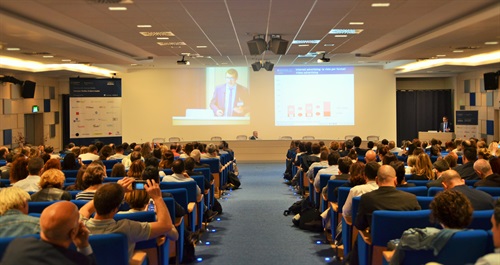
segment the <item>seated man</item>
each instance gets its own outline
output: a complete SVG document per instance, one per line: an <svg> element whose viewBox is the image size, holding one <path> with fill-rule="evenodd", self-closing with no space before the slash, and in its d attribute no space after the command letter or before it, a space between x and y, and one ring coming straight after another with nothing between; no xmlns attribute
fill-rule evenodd
<svg viewBox="0 0 500 265"><path fill-rule="evenodd" d="M328 160L328 158L329 152L325 150L320 153L320 160L317 162L312 163L309 167L309 169L306 173L307 177L311 180L313 180L315 176L314 175L314 169L317 167L326 167L329 165Z"/></svg>
<svg viewBox="0 0 500 265"><path fill-rule="evenodd" d="M487 187L500 187L500 175L496 173L493 173L490 163L487 160L483 159L478 159L474 164L474 169L479 176L480 176L481 180L475 183L474 182L474 187L484 186Z"/></svg>
<svg viewBox="0 0 500 265"><path fill-rule="evenodd" d="M316 190L316 192L320 192L320 178L321 174L329 174L334 175L338 174L339 171L338 166L338 161L340 157L340 155L338 151L332 151L328 156L328 167L323 169L320 169L316 175L314 179L314 186Z"/></svg>
<svg viewBox="0 0 500 265"><path fill-rule="evenodd" d="M465 185L464 179L459 175L457 171L451 169L446 171L442 175L443 180L442 184L445 190L453 189L458 191L464 194L470 201L474 210L488 210L494 208L494 200L492 196L482 191L471 188Z"/></svg>
<svg viewBox="0 0 500 265"><path fill-rule="evenodd" d="M25 238L18 238L11 242L4 255L1 264L5 265L10 264L14 265L23 264L97 264L91 247L89 243L89 230L79 220L78 209L75 204L66 201L55 203L47 207L42 213L40 219L41 232L40 235L40 240L31 237ZM72 243L77 247L77 251L68 248Z"/></svg>
<svg viewBox="0 0 500 265"><path fill-rule="evenodd" d="M365 169L365 174L366 184L356 186L351 189L346 200L344 205L342 209L342 215L345 220L350 224L352 223L352 199L359 196L372 191L378 189L378 186L376 182L377 173L380 167L379 163L373 161L366 164Z"/></svg>
<svg viewBox="0 0 500 265"><path fill-rule="evenodd" d="M163 177L162 182L195 182L195 180L185 173L184 161L180 159L176 159L172 164L172 169L173 173L174 174ZM197 197L198 195L197 201L199 202L200 201L202 196L201 189L197 186L196 185L197 191Z"/></svg>
<svg viewBox="0 0 500 265"><path fill-rule="evenodd" d="M38 234L40 231L39 218L27 215L28 213L28 202L30 199L30 195L25 191L17 187L9 187L7 188L0 189L0 237L14 237L33 234Z"/></svg>
<svg viewBox="0 0 500 265"><path fill-rule="evenodd" d="M24 179L18 181L14 184L12 185L18 187L28 192L36 192L40 190L40 188L38 185L40 181L40 177L39 175L44 165L44 162L42 158L38 157L33 157L35 158L30 158L28 162L28 169L29 175Z"/></svg>
<svg viewBox="0 0 500 265"><path fill-rule="evenodd" d="M367 150L365 154L365 162L366 164L373 161L375 162L377 161L377 157L376 152L370 149L371 150Z"/></svg>
<svg viewBox="0 0 500 265"><path fill-rule="evenodd" d="M133 221L126 219L115 221L114 216L118 211L123 200L125 191L130 192L129 188L134 180L131 178L125 178L116 183L109 183L102 186L97 190L93 200L83 206L80 210L80 218L92 234L122 233L127 235L128 243L129 257L133 256L135 246L135 242L144 241L168 234L174 228L168 209L163 200L159 184L152 180L148 180L145 189L149 196L153 199L156 210L157 221L149 223ZM95 212L93 219L89 217Z"/></svg>
<svg viewBox="0 0 500 265"><path fill-rule="evenodd" d="M434 187L442 187L442 181L443 179L441 177L443 172L450 169L449 165L447 161L443 159L439 159L433 163L433 170L436 177L436 179L434 180L430 180L430 181L426 183L427 188Z"/></svg>
<svg viewBox="0 0 500 265"><path fill-rule="evenodd" d="M463 152L462 161L463 159L463 164L455 167L456 168L453 168L463 179L468 180L474 180L479 179L479 177L473 167L474 163L477 159L477 149L473 147L466 147Z"/></svg>

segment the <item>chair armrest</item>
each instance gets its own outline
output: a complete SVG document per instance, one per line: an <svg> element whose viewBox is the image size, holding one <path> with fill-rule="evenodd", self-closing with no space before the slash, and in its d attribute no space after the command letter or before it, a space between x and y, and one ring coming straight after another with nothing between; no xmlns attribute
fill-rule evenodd
<svg viewBox="0 0 500 265"><path fill-rule="evenodd" d="M133 255L129 263L131 265L142 265L146 259L147 258L147 254L144 251L136 250Z"/></svg>
<svg viewBox="0 0 500 265"><path fill-rule="evenodd" d="M383 253L383 256L387 263L391 263L390 262L393 256L395 251L393 250L391 251L385 251L381 252Z"/></svg>
<svg viewBox="0 0 500 265"><path fill-rule="evenodd" d="M179 217L175 218L175 221L174 226L178 227L182 222L183 221L183 217Z"/></svg>
<svg viewBox="0 0 500 265"><path fill-rule="evenodd" d="M350 226L354 225L352 223L352 217L343 215L342 216L347 224Z"/></svg>
<svg viewBox="0 0 500 265"><path fill-rule="evenodd" d="M363 231L359 231L359 234L362 238L366 244L370 245L372 244L372 240L371 235L368 231L364 230Z"/></svg>
<svg viewBox="0 0 500 265"><path fill-rule="evenodd" d="M338 203L333 202L329 202L329 204L332 210L336 212L338 212Z"/></svg>
<svg viewBox="0 0 500 265"><path fill-rule="evenodd" d="M188 213L192 213L196 205L197 204L193 202L189 202L191 203L188 203Z"/></svg>

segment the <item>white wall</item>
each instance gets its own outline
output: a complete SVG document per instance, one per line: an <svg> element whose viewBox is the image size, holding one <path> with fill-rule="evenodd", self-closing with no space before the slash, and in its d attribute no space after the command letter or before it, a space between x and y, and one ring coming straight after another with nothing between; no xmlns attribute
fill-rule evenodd
<svg viewBox="0 0 500 265"><path fill-rule="evenodd" d="M273 72L260 71L256 72L250 72L250 86L252 106L251 125L213 126L172 126L172 116L184 116L184 106L190 102L201 100L195 95L204 94L205 81L204 77L205 69L169 69L139 70L121 75L123 87L123 140L129 142L139 142L150 141L152 138L178 136L186 140L208 140L212 136L220 136L226 139L235 139L236 135L243 134L250 135L253 130L259 131L259 136L263 139L277 139L281 136L289 135L295 138L300 138L305 135L312 135L319 139L343 139L345 135L356 134L364 138L369 135L378 135L382 138L396 139L396 81L393 71L367 67L355 67L355 126L332 126L274 127L274 77ZM307 93L306 87L303 93Z"/></svg>

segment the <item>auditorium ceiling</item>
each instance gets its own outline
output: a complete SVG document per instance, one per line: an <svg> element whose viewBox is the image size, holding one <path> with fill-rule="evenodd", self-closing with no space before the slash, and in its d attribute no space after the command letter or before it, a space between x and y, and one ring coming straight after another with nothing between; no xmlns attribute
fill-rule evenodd
<svg viewBox="0 0 500 265"><path fill-rule="evenodd" d="M133 71L137 69L190 67L194 68L218 66L248 66L257 61L271 61L275 66L304 65L338 65L371 66L392 69L405 63L435 59L453 59L500 51L500 2L496 0L120 0L1 0L0 5L0 56L15 58L48 64L74 63L102 67L119 72ZM283 54L276 54L268 50L259 55L250 55L247 42L255 38L263 38L267 41L274 37L290 41ZM411 73L426 75L451 75L470 70L472 66L442 65ZM488 62L484 67L500 67L499 59ZM331 62L319 64L316 60L324 54ZM189 66L176 64L183 56L190 62ZM377 7L372 4L390 4L385 7ZM127 9L123 10L110 10L110 8Z"/></svg>

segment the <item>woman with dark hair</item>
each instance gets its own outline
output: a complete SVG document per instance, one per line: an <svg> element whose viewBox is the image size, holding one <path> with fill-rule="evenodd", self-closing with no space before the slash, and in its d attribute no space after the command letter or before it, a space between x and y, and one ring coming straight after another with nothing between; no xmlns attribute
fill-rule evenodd
<svg viewBox="0 0 500 265"><path fill-rule="evenodd" d="M404 162L396 160L397 161L393 161L388 164L394 168L396 172L397 182L397 187L412 187L417 186L413 183L407 183L405 179L405 167Z"/></svg>
<svg viewBox="0 0 500 265"><path fill-rule="evenodd" d="M10 177L9 175L10 184L13 184L21 180L26 178L29 174L27 167L28 165L28 159L24 156L18 156L20 157L16 158L12 164L10 171Z"/></svg>
<svg viewBox="0 0 500 265"><path fill-rule="evenodd" d="M108 145L106 145L102 147L99 153L99 160L105 161L106 160L113 154L113 148Z"/></svg>
<svg viewBox="0 0 500 265"><path fill-rule="evenodd" d="M66 155L63 160L62 165L62 170L75 170L79 169L80 165L81 164L77 163L76 157L74 153L71 152L71 153L66 154Z"/></svg>
<svg viewBox="0 0 500 265"><path fill-rule="evenodd" d="M67 186L65 189L66 190L84 190L88 188L88 186L84 183L83 178L83 176L87 168L87 165L82 165L78 171L76 177L75 184Z"/></svg>
<svg viewBox="0 0 500 265"><path fill-rule="evenodd" d="M170 169L172 164L174 160L174 155L172 151L170 150L165 146L166 147L162 147L162 158L159 164L159 169Z"/></svg>
<svg viewBox="0 0 500 265"><path fill-rule="evenodd" d="M402 253L403 245L405 249L432 250L437 253L445 246L447 241L457 232L466 229L472 221L473 208L468 198L460 192L453 189L438 193L430 205L431 214L429 219L439 225L444 229L439 229L435 227L419 228L412 228L404 232L397 247L393 256L390 261L390 264L402 264L404 260Z"/></svg>
<svg viewBox="0 0 500 265"><path fill-rule="evenodd" d="M92 200L97 190L102 184L103 180L106 175L105 169L97 163L90 163L87 167L83 176L83 184L88 187L84 190L76 195L76 200Z"/></svg>
<svg viewBox="0 0 500 265"><path fill-rule="evenodd" d="M387 152L384 156L382 161L382 165L390 165L392 162L397 161L398 161L397 157L391 152Z"/></svg>
<svg viewBox="0 0 500 265"><path fill-rule="evenodd" d="M126 171L124 165L121 163L116 163L115 165L114 163L111 174L110 178L111 177L125 177L126 175Z"/></svg>
<svg viewBox="0 0 500 265"><path fill-rule="evenodd" d="M136 160L131 164L127 173L127 177L130 177L138 180L142 179L142 173L145 167L144 163L142 160L138 159L139 160Z"/></svg>

